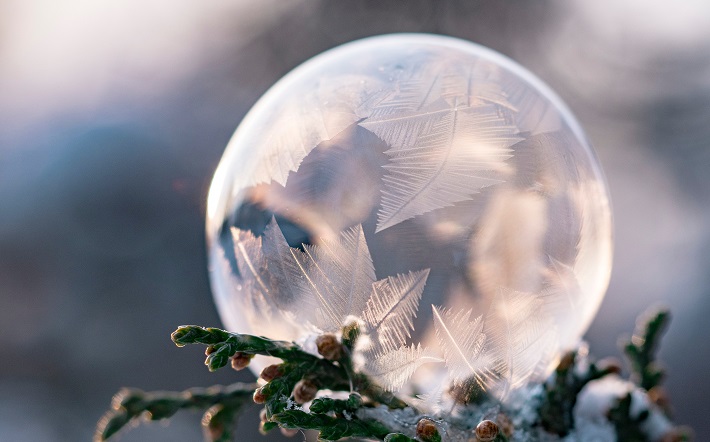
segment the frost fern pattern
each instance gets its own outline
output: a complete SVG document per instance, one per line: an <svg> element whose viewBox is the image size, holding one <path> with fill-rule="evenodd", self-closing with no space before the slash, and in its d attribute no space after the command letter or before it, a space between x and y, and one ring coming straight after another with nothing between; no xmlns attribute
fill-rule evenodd
<svg viewBox="0 0 710 442"><path fill-rule="evenodd" d="M378 218L377 232L425 213L466 200L483 188L501 182L496 173L511 156L510 146L522 140L517 134L517 128L506 120L508 109L498 103L511 107L500 89L485 81L480 67L476 70L471 66L469 73L458 72L455 67L444 63L441 70L422 73L400 83L395 91L374 106L369 117L359 124L374 133L391 147L386 153L390 158L383 181L382 200Z"/></svg>
<svg viewBox="0 0 710 442"><path fill-rule="evenodd" d="M267 299L295 321L308 321L314 334L325 332L336 333L351 323L358 323L366 337L364 346L356 348L357 367L375 379L388 391L398 392L423 364L444 363L452 385L468 389L477 388L503 399L509 392L535 377L557 347L554 324L545 311L546 304L559 301L558 297L516 292L502 288L486 316L473 317L472 311L452 311L432 305L434 325L441 352L409 341L425 285L430 271L425 269L376 280L373 263L361 224L343 232L335 239L322 240L316 245L304 245L302 250L288 245L276 221L272 219L260 238L236 228L232 230L237 266L240 272L244 294L260 305Z"/></svg>
<svg viewBox="0 0 710 442"><path fill-rule="evenodd" d="M236 190L273 182L285 187L291 173L297 172L302 162L319 144L335 139L356 124L378 136L390 147L385 153L389 158L382 184L377 232L409 219L468 199L485 187L501 182L498 172L512 155L509 147L521 140L510 115L518 110L508 101L492 67L484 63L471 64L461 67L447 60L435 60L434 65L440 67L419 72L411 67L403 79L387 86L363 79L356 79L362 88L337 88L334 81L319 85L315 92L288 101L279 107L272 121L265 123L262 140L254 140L258 157L249 178L237 178ZM336 96L327 101L324 96Z"/></svg>

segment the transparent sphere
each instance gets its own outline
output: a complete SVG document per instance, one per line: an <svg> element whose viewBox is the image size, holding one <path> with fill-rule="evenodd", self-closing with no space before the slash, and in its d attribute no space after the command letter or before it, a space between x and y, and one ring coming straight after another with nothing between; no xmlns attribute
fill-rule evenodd
<svg viewBox="0 0 710 442"><path fill-rule="evenodd" d="M219 165L209 193L207 223L211 279L216 303L225 326L233 331L310 344L319 333L338 333L346 325L357 323L362 333L354 357L357 366L392 391L474 386L502 394L549 374L562 351L576 345L598 309L610 277L612 245L611 217L605 180L590 146L570 111L539 79L506 57L470 42L440 36L405 34L369 38L335 48L304 63L275 84L249 112L232 138ZM256 361L255 371L265 363Z"/></svg>

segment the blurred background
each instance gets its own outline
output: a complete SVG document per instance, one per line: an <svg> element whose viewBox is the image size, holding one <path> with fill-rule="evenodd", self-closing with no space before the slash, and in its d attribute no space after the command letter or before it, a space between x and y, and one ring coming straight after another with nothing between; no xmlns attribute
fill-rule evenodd
<svg viewBox="0 0 710 442"><path fill-rule="evenodd" d="M669 3L661 0L421 1L232 0L182 1L0 0L0 441L89 441L95 424L119 388L174 389L253 379L252 374L226 370L211 375L202 364L202 349L174 347L168 336L180 324L220 325L209 289L204 238L205 200L211 176L235 127L259 96L281 76L310 57L339 44L370 35L397 32L430 32L456 36L486 45L517 60L548 83L567 102L591 138L607 174L615 213L615 261L610 289L587 338L596 356L618 355L617 336L633 331L635 316L656 302L670 306L675 317L659 354L669 370L667 381L678 423L693 425L699 441L710 440L708 373L710 369L710 177L710 2L699 0ZM183 413L168 425L145 425L123 434L122 441L199 441L199 414ZM239 441L278 441L281 436L258 436L256 411L243 418Z"/></svg>

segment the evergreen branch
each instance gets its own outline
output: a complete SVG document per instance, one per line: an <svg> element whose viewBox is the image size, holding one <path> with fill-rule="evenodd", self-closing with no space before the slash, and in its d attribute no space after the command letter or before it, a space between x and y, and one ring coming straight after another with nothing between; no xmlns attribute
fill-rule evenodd
<svg viewBox="0 0 710 442"><path fill-rule="evenodd" d="M574 428L574 417L573 412L578 395L587 383L613 373L619 373L619 367L614 364L603 364L590 363L588 368L582 375L574 369L578 355L575 350L564 355L555 371L553 382L545 384L544 399L538 411L544 428L548 431L564 437Z"/></svg>
<svg viewBox="0 0 710 442"><path fill-rule="evenodd" d="M179 327L170 337L177 346L182 347L188 344L201 344L210 346L212 350L207 357L205 363L211 371L224 367L236 353L255 354L277 357L281 359L295 361L295 360L308 361L318 360L318 358L303 351L300 347L293 343L282 341L276 341L261 337L227 332L217 328L208 328L191 325Z"/></svg>
<svg viewBox="0 0 710 442"><path fill-rule="evenodd" d="M614 407L609 410L608 414L608 418L614 426L616 430L618 440L626 442L645 442L649 439L641 429L642 424L649 418L649 410L642 410L637 417L631 416L632 395L629 393L620 399Z"/></svg>
<svg viewBox="0 0 710 442"><path fill-rule="evenodd" d="M649 311L640 317L632 339L622 342L623 349L631 367L633 380L646 390L650 390L661 383L665 373L655 360L661 337L667 328L671 318L669 310L664 309L658 309Z"/></svg>
<svg viewBox="0 0 710 442"><path fill-rule="evenodd" d="M391 409L402 409L408 407L408 404L396 396L395 394L384 389L375 383L370 382L366 376L358 375L359 382L356 385L356 389L376 403L381 403Z"/></svg>
<svg viewBox="0 0 710 442"><path fill-rule="evenodd" d="M265 407L262 415L261 432L267 432L278 427L287 430L318 430L320 440L335 440L352 437L392 442L441 441L440 424L413 408L399 412L393 409L409 407L402 400L354 369L351 358L360 332L356 323L345 326L340 341L332 333L318 337L318 351L324 358L305 352L298 344L227 332L219 329L190 326L179 327L171 336L176 345L198 344L207 345L207 364L211 372L231 362L235 369L245 368L254 355L273 356L282 359L282 363L266 367L260 376L266 383L260 387L256 384L238 384L177 392L146 393L140 390L124 389L114 398L112 409L100 421L95 438L96 442L104 441L141 416L154 420L170 418L179 410L189 408L206 410L202 422L206 440L214 442L233 441L236 416L249 398ZM607 360L589 362L585 354L574 350L564 356L552 377L545 383L537 418L527 424L563 437L576 431L573 411L579 394L586 385L609 374L619 374L621 369L618 363ZM661 311L649 316L639 327L626 348L637 382L656 388L663 373L653 364L660 337L668 322L668 312ZM631 414L632 398L630 394L619 398L606 417L615 428L620 441L635 442L648 440L647 421L655 409L651 407L635 415ZM507 441L515 430L508 418L495 421L481 420L475 431L479 440ZM463 393L460 386L450 391L453 407L473 407L467 413L479 414L493 403L483 396L477 404L459 400ZM454 434L470 434L472 421L442 420ZM690 431L682 427L672 427L662 440L690 441ZM345 391L350 392L348 399L316 398L318 390ZM416 438L408 432L416 421ZM311 402L308 412L299 405ZM493 432L482 424L495 425Z"/></svg>
<svg viewBox="0 0 710 442"><path fill-rule="evenodd" d="M416 439L413 439L407 436L400 433L390 433L384 438L384 442L417 442Z"/></svg>
<svg viewBox="0 0 710 442"><path fill-rule="evenodd" d="M237 415L241 407L227 404L218 404L208 409L205 413L202 420L202 425L207 439L214 442L231 442L234 438L234 430L236 427Z"/></svg>
<svg viewBox="0 0 710 442"><path fill-rule="evenodd" d="M331 412L339 414L348 413L352 413L362 406L363 402L361 395L352 393L347 400L341 400L324 397L315 399L310 406L310 412L318 414L326 414Z"/></svg>
<svg viewBox="0 0 710 442"><path fill-rule="evenodd" d="M355 417L347 418L332 417L325 414L319 414L307 413L301 410L286 410L273 416L272 420L276 422L284 428L293 429L305 429L320 430L319 438L325 440L333 441L346 437L351 437L376 438L381 440L391 432L386 427L378 422L360 420Z"/></svg>
<svg viewBox="0 0 710 442"><path fill-rule="evenodd" d="M363 399L357 394L351 394L347 400L338 400L330 398L320 398L314 399L310 407L310 413L299 408L294 405L295 393L291 394L298 381L305 375L308 379L312 379L311 372L303 365L294 365L286 363L284 376L271 381L260 389L266 398L266 421L262 428L267 431L277 426L288 429L310 429L319 431L319 440L335 440L345 437L357 437L381 439L390 432L386 427L375 421L365 421L355 418L355 412L363 406ZM330 388L327 383L318 380L323 388Z"/></svg>
<svg viewBox="0 0 710 442"><path fill-rule="evenodd" d="M353 373L350 359L346 354L337 363L319 358L304 351L296 344L283 341L274 341L266 338L228 332L220 329L195 326L181 326L170 336L176 345L198 344L207 345L209 350L205 363L212 372L228 364L230 358L239 353L264 355L276 357L288 362L288 368L284 367L288 375L275 382L271 382L261 389L266 398L284 396L289 397L295 383L307 374L322 388L348 391L352 386L373 401L384 404L391 408L404 408L406 403L371 381L366 375ZM345 328L344 337L346 348L353 346L359 334L359 327L353 324Z"/></svg>
<svg viewBox="0 0 710 442"><path fill-rule="evenodd" d="M214 406L222 407L214 410L207 419L207 413L204 421L210 432L220 437L211 437L212 441L222 441L227 440L222 435L231 433L230 429L233 425L233 421L228 414L234 415L251 397L256 385L236 383L229 386L214 386L206 389L200 388L194 388L180 392L146 392L136 389L123 389L115 395L112 404L112 410L106 413L99 422L94 438L96 442L107 440L129 423L142 416L154 421L170 418L178 411L182 409L207 409ZM221 425L221 431L217 431L217 425Z"/></svg>
<svg viewBox="0 0 710 442"><path fill-rule="evenodd" d="M303 377L311 372L311 367L303 364L294 364L286 363L284 367L284 375L267 383L259 389L266 401L265 404L267 419L271 419L275 415L283 411L289 406L288 399L292 397L292 393L296 385Z"/></svg>

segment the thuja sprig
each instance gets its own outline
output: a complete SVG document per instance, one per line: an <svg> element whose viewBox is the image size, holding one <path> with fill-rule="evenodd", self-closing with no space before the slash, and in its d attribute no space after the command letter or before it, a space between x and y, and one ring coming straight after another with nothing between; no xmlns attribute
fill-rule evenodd
<svg viewBox="0 0 710 442"><path fill-rule="evenodd" d="M324 397L315 399L310 406L310 411L314 413L323 414L332 413L344 415L355 412L358 409L364 404L362 398L359 394L351 393L347 400L341 400Z"/></svg>
<svg viewBox="0 0 710 442"><path fill-rule="evenodd" d="M351 357L360 331L356 323L344 328L340 337L332 334L321 335L316 340L319 356L307 352L295 343L227 332L219 329L194 326L181 326L171 336L176 345L198 344L207 346L205 363L212 372L231 363L234 369L246 368L255 355L274 356L283 362L266 367L260 375L263 384L235 384L230 386L188 390L180 393L161 392L151 393L127 389L121 391L114 400L113 409L106 414L99 424L96 441L104 441L128 424L142 417L152 420L169 418L179 410L189 408L205 410L203 425L207 440L225 442L232 440L236 413L252 398L253 402L263 405L261 429L265 433L279 427L284 431L312 429L318 431L320 440L334 440L353 437L391 442L442 442L441 424L448 425L445 421L435 421L413 409L403 411L409 421L406 426L392 413L392 419L378 417L372 412L397 413L392 409L407 407L405 403L373 382L365 375L354 370ZM545 383L537 419L530 422L530 430L539 427L563 437L575 430L574 410L578 395L591 382L611 374L621 374L620 363L610 359L590 361L584 352L576 351L564 355L554 374ZM660 311L646 317L625 349L632 366L632 379L651 390L647 396L654 403L650 393L659 388L662 372L655 363L655 354L660 338L669 318L668 312ZM649 439L643 428L650 415L659 411L652 406L638 414L631 414L634 395L621 396L605 416L615 428L620 440L639 442ZM513 435L512 424L500 426L500 422L482 420L475 429L476 440L502 442ZM672 427L662 440L682 441L690 440L690 432L682 427ZM318 390L349 392L347 400L316 396ZM469 422L460 428L449 427L447 431L470 431ZM460 403L459 406L476 407L481 405ZM301 406L308 401L311 406L307 409Z"/></svg>
<svg viewBox="0 0 710 442"><path fill-rule="evenodd" d="M644 409L635 414L632 411L633 394L628 393L617 401L617 403L608 411L607 416L609 420L614 426L618 440L626 442L646 442L649 440L648 436L643 430L644 425L649 419L651 412L649 409ZM667 431L662 437L662 442L688 442L693 440L692 432L689 428L682 426L676 426Z"/></svg>
<svg viewBox="0 0 710 442"><path fill-rule="evenodd" d="M649 410L643 410L636 416L632 416L631 410L632 408L632 394L628 393L618 401L616 405L609 410L608 415L609 420L614 424L618 439L627 442L647 442L646 434L641 429L641 425L649 418Z"/></svg>
<svg viewBox="0 0 710 442"><path fill-rule="evenodd" d="M190 325L180 327L171 334L171 339L179 348L189 344L200 344L207 345L209 349L205 363L212 372L227 365L232 357L238 353L265 355L291 361L312 361L320 359L305 352L296 344L284 341L277 341L250 335L232 333L216 328L208 328Z"/></svg>
<svg viewBox="0 0 710 442"><path fill-rule="evenodd" d="M227 332L219 329L194 326L181 326L171 336L176 345L200 344L209 346L205 363L212 372L227 365L230 359L254 355L266 355L282 359L284 363L268 367L262 372L261 377L267 383L255 390L253 396L254 402L265 405L264 421L261 430L268 431L274 428L318 430L322 440L335 440L347 437L375 438L381 440L392 432L379 422L358 419L355 412L366 404L360 394L351 394L347 401L328 398L314 399L317 390L349 391L353 389L365 395L369 406L379 403L395 408L401 408L407 404L373 383L365 375L353 372L350 354L360 331L355 324L345 328L341 342L333 335L324 335L317 340L322 359L304 351L297 344L281 341L273 341L266 338ZM298 404L313 401L309 412L304 411Z"/></svg>
<svg viewBox="0 0 710 442"><path fill-rule="evenodd" d="M387 428L378 422L361 420L355 417L356 411L364 405L362 397L358 394L352 393L347 400L334 399L325 397L314 399L310 406L310 414L300 410L285 410L275 415L272 419L284 428L305 429L313 429L320 430L319 438L327 440L335 440L345 437L375 437L382 439L391 433Z"/></svg>
<svg viewBox="0 0 710 442"><path fill-rule="evenodd" d="M236 383L225 387L221 386L215 386L208 388L194 388L180 392L146 392L136 389L123 389L116 394L112 402L112 409L103 416L98 425L94 440L98 442L107 440L124 427L140 418L156 421L169 418L182 409L192 409L207 410L203 418L203 426L208 440L223 442L232 440L235 416L245 404L249 403L256 384Z"/></svg>
<svg viewBox="0 0 710 442"><path fill-rule="evenodd" d="M400 433L391 433L385 437L384 442L417 442L416 439L413 439L407 436Z"/></svg>
<svg viewBox="0 0 710 442"><path fill-rule="evenodd" d="M647 391L650 402L655 403L664 413L669 414L669 407L661 386L665 373L656 360L656 354L660 345L660 340L667 329L671 319L670 312L666 309L653 308L639 317L634 333L631 338L622 340L621 345L631 368L631 380L636 384ZM650 413L649 409L641 410L636 416L632 412L633 395L630 393L621 398L617 402L608 412L609 421L614 425L619 440L634 442L644 442L646 438L641 429L643 423L649 419ZM664 436L664 440L676 442L692 440L692 431L685 427L673 427L668 434Z"/></svg>
<svg viewBox="0 0 710 442"><path fill-rule="evenodd" d="M359 333L355 325L346 327L343 344L344 348L339 357L332 360L320 358L304 351L295 343L271 340L266 338L229 332L219 329L190 325L179 327L171 336L174 343L181 347L190 344L200 344L209 346L205 363L211 372L227 365L235 355L262 355L275 357L288 362L288 371L293 378L309 373L311 377L318 380L332 390L350 390L351 386L376 402L384 404L392 408L402 408L407 405L391 393L386 391L362 374L353 372L349 356L351 347ZM268 388L265 393L271 392Z"/></svg>
<svg viewBox="0 0 710 442"><path fill-rule="evenodd" d="M165 392L146 393L138 390L123 389L116 397L111 411L102 419L97 430L96 441L105 441L129 423L141 416L154 420L169 418L181 409L190 408L207 409L203 421L206 437L213 441L227 441L232 439L235 416L241 406L250 398L258 404L264 404L262 430L267 431L279 427L286 429L318 429L322 440L334 440L346 437L374 438L381 440L393 433L380 422L357 419L356 412L366 404L359 394L352 393L347 400L324 398L315 399L316 392L321 389L349 391L353 388L367 395L368 406L379 404L400 406L404 403L371 382L365 375L353 373L349 355L357 335L357 330L351 327L345 335L345 343L327 338L323 347L324 358L307 353L294 343L228 332L219 329L194 326L181 326L171 336L176 345L200 344L207 346L205 363L212 372L232 362L233 367L239 369L246 367L254 355L270 356L282 359L283 363L267 367L260 376L266 382L263 386L238 384L227 387L213 387L209 389L192 389L181 393ZM300 404L313 401L309 413L300 408Z"/></svg>
<svg viewBox="0 0 710 442"><path fill-rule="evenodd" d="M353 417L349 419L332 416L326 414L310 413L300 410L285 410L273 416L272 420L278 423L281 427L289 429L310 429L319 431L319 439L332 441L347 437L375 438L381 440L392 432L383 425L375 421L369 421L363 420Z"/></svg>
<svg viewBox="0 0 710 442"><path fill-rule="evenodd" d="M579 371L574 368L580 355L576 351L572 351L565 354L558 365L551 381L545 384L544 398L539 410L541 422L545 429L560 436L566 436L574 427L574 419L573 412L579 393L590 382L613 373L619 373L621 369L617 363L610 359L589 363L588 369Z"/></svg>
<svg viewBox="0 0 710 442"><path fill-rule="evenodd" d="M656 363L655 356L662 335L669 323L670 315L667 310L655 310L640 317L634 335L630 340L621 342L631 366L631 383L649 391L647 403L655 404L660 407L649 406L632 414L632 403L635 399L635 395L629 392L619 397L606 413L606 418L614 427L618 439L627 442L645 442L651 439L644 428L651 415L665 410L663 404L659 404L654 398L653 392L660 389L659 385L663 377L663 372ZM584 361L580 364L578 360L580 355L576 352L570 352L563 357L553 376L546 384L542 403L538 411L542 426L548 431L563 436L569 434L575 427L573 411L579 394L587 384L610 374L619 375L621 371L620 363L610 358L594 362ZM691 431L684 427L672 427L663 436L663 440L676 442L692 440ZM638 395L647 394L641 390L636 389Z"/></svg>
<svg viewBox="0 0 710 442"><path fill-rule="evenodd" d="M671 318L669 310L654 309L641 316L637 322L636 330L631 338L622 342L622 347L630 365L633 380L640 386L648 391L660 384L664 376L664 371L655 360L661 337L667 328Z"/></svg>

